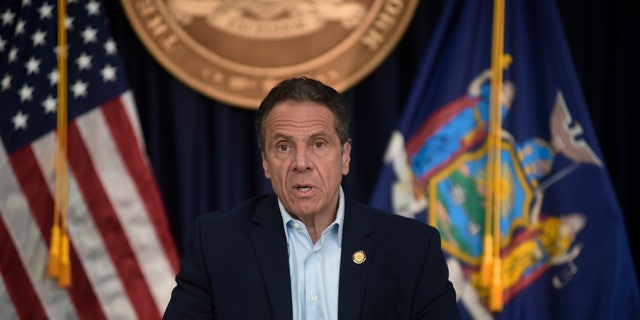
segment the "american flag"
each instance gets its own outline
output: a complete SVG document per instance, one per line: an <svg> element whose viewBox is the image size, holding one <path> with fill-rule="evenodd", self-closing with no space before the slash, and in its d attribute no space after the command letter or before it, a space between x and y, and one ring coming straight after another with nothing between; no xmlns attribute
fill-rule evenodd
<svg viewBox="0 0 640 320"><path fill-rule="evenodd" d="M57 88L59 76L57 69L57 0L7 0L0 3L0 190L0 319L159 319L168 301L178 267L178 257L160 195L147 159L132 94L128 89L114 41L109 34L101 2L93 0L68 0L66 18L68 65L68 230L70 241L71 285L63 288L46 272L53 217L55 183Z"/></svg>

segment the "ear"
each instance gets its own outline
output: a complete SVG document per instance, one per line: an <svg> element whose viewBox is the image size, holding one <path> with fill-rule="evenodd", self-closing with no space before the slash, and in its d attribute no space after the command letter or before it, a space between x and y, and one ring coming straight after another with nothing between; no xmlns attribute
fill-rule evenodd
<svg viewBox="0 0 640 320"><path fill-rule="evenodd" d="M351 145L351 140L347 140L343 145L342 150L342 174L346 176L349 172L349 168L351 157L350 159Z"/></svg>
<svg viewBox="0 0 640 320"><path fill-rule="evenodd" d="M268 163L265 156L264 151L262 151L261 154L262 161L262 165L264 172L264 174L267 179L271 179L271 175L269 169Z"/></svg>

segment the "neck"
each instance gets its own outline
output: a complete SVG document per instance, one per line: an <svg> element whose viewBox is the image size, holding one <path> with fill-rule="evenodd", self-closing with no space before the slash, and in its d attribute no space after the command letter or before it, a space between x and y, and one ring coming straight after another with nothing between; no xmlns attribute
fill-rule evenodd
<svg viewBox="0 0 640 320"><path fill-rule="evenodd" d="M303 222L312 241L315 244L325 230L332 224L336 217L336 212L331 215L318 215L302 217L295 216L293 217Z"/></svg>

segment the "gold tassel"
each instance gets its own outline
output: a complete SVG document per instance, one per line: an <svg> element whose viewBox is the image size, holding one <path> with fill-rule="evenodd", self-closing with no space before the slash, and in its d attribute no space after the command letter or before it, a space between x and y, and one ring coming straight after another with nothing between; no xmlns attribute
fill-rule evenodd
<svg viewBox="0 0 640 320"><path fill-rule="evenodd" d="M493 261L493 267L492 284L489 304L490 310L495 311L501 311L503 308L503 292L501 274L502 276L501 264L501 260L499 256Z"/></svg>
<svg viewBox="0 0 640 320"><path fill-rule="evenodd" d="M60 262L59 266L60 268L58 276L58 285L62 287L69 287L71 284L71 268L69 254L69 238L67 233L63 233L61 239L61 253Z"/></svg>
<svg viewBox="0 0 640 320"><path fill-rule="evenodd" d="M483 253L481 262L480 275L480 284L481 288L489 288L491 284L493 268L493 239L491 235L488 234L484 236L483 247Z"/></svg>
<svg viewBox="0 0 640 320"><path fill-rule="evenodd" d="M51 237L48 263L47 272L49 276L55 278L59 275L60 269L59 270L60 260L60 229L58 225L54 223L51 232Z"/></svg>

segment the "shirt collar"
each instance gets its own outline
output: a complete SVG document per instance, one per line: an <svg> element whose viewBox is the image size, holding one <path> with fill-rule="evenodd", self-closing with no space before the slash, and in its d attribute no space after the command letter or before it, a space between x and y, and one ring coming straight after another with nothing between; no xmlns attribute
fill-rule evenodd
<svg viewBox="0 0 640 320"><path fill-rule="evenodd" d="M341 246L343 230L342 226L343 226L345 211L345 206L344 193L341 185L338 191L340 191L338 208L336 213L336 217L334 221L328 228L335 224L338 229L338 246L342 247ZM294 220L292 216L287 212L282 203L278 197L278 203L283 223L283 225L288 242L289 240L289 235L287 229L287 225L290 221Z"/></svg>

